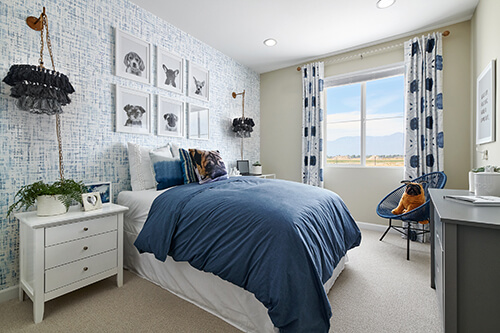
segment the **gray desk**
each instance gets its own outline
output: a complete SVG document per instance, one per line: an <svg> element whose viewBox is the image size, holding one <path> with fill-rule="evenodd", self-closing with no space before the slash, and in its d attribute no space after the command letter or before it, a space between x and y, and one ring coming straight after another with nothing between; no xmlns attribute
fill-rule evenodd
<svg viewBox="0 0 500 333"><path fill-rule="evenodd" d="M444 332L500 332L500 207L480 207L443 198L444 195L471 195L467 190L456 190L430 189L431 205L431 286L436 289L439 306L443 320Z"/></svg>

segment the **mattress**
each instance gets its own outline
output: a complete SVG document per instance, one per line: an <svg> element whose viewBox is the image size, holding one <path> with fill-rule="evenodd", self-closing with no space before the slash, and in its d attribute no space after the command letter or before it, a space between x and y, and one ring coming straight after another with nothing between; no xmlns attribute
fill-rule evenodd
<svg viewBox="0 0 500 333"><path fill-rule="evenodd" d="M272 323L263 304L258 301L253 294L211 273L200 271L194 268L188 262L176 262L170 257L164 262L155 259L154 255L148 253L140 254L133 244L146 220L152 203L156 197L165 191L148 190L144 191L126 191L119 193L117 203L130 208L124 217L124 267L129 270L209 312L241 330L247 332L279 332ZM347 254L340 261L329 280L324 285L325 291L328 292L343 269L347 258Z"/></svg>

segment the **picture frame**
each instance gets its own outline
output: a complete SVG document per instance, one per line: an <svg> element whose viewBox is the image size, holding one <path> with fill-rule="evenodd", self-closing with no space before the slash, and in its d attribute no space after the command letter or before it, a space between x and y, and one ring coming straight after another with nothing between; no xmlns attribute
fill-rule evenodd
<svg viewBox="0 0 500 333"><path fill-rule="evenodd" d="M191 97L206 101L209 101L209 71L201 66L193 63L189 62L188 83L188 96Z"/></svg>
<svg viewBox="0 0 500 333"><path fill-rule="evenodd" d="M100 193L96 192L92 192L90 193L83 193L82 196L83 207L84 211L90 211L100 209L102 209L102 203Z"/></svg>
<svg viewBox="0 0 500 333"><path fill-rule="evenodd" d="M188 121L188 139L194 139L209 140L209 108L205 107L189 104Z"/></svg>
<svg viewBox="0 0 500 333"><path fill-rule="evenodd" d="M240 173L242 175L249 175L250 173L250 171L249 160L237 160L237 169Z"/></svg>
<svg viewBox="0 0 500 333"><path fill-rule="evenodd" d="M156 86L163 89L177 93L182 94L184 85L184 61L181 57L176 55L169 52L163 48L156 46L157 56L157 67Z"/></svg>
<svg viewBox="0 0 500 333"><path fill-rule="evenodd" d="M120 132L136 134L151 134L151 119L152 115L151 98L151 94L116 85L116 131Z"/></svg>
<svg viewBox="0 0 500 333"><path fill-rule="evenodd" d="M116 27L115 42L115 74L118 76L129 79L148 84L151 82L151 44L129 34L117 28Z"/></svg>
<svg viewBox="0 0 500 333"><path fill-rule="evenodd" d="M182 102L171 99L158 95L157 130L157 135L161 136L178 137L184 137L184 118L185 120L184 103Z"/></svg>
<svg viewBox="0 0 500 333"><path fill-rule="evenodd" d="M96 182L98 183L94 183L86 184L88 191L88 193L100 193L101 199L102 204L108 204L112 202L112 186L111 182Z"/></svg>
<svg viewBox="0 0 500 333"><path fill-rule="evenodd" d="M496 109L496 79L495 75L496 71L496 65L495 60L491 60L490 62L477 78L476 93L476 144L483 144L493 142L496 140L496 121L495 117Z"/></svg>

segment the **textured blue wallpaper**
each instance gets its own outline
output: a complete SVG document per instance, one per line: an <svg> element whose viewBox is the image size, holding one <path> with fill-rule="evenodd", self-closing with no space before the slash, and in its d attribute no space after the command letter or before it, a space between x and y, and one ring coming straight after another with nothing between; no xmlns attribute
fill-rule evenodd
<svg viewBox="0 0 500 333"><path fill-rule="evenodd" d="M8 0L0 2L0 78L4 78L11 64L38 64L40 35L25 24L26 16L39 16L44 5L46 7L56 69L67 75L76 91L71 97L72 103L63 108L62 124L65 176L86 182L111 181L115 198L119 191L131 188L126 143L130 141L149 147L158 147L172 141L186 148L219 149L228 167L235 166L235 161L240 158L240 139L235 138L230 129L231 119L241 115L241 98L231 98L231 92L246 90L245 114L257 121L252 137L245 140L245 158L254 161L259 159L260 136L259 127L260 83L258 74L186 33L126 0L91 0L57 1ZM58 179L58 156L55 132L55 117L29 114L16 108L8 86L0 82L0 290L16 285L18 281L18 228L16 219L5 217L7 209L20 186L40 180L52 182ZM156 88L156 45L208 69L210 73L210 102L205 102ZM210 141L163 137L156 136L157 95L208 107L210 111ZM152 84L143 84L114 75L115 27L152 44L153 64ZM147 135L115 133L115 88L116 84L153 94L153 134ZM50 63L48 53L45 52L46 65Z"/></svg>

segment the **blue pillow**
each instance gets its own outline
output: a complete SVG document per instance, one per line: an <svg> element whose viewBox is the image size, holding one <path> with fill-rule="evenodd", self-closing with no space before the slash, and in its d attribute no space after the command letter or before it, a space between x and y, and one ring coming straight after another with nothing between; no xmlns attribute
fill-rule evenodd
<svg viewBox="0 0 500 333"><path fill-rule="evenodd" d="M170 157L165 156L165 155L153 152L150 152L150 156L153 169L155 175L155 179L157 183L157 190L162 190L174 186L184 184L184 180L181 168L181 160Z"/></svg>
<svg viewBox="0 0 500 333"><path fill-rule="evenodd" d="M196 174L194 164L189 153L189 152L184 149L180 148L179 151L180 158L182 165L181 167L182 171L183 179L185 184L196 182L198 182L198 178Z"/></svg>

